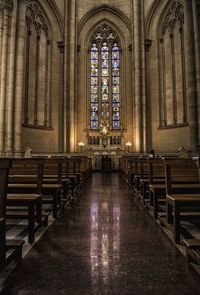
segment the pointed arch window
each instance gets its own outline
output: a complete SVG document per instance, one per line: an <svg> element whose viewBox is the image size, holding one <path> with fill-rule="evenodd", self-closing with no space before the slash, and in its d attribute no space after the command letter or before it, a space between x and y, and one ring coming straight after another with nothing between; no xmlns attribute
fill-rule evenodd
<svg viewBox="0 0 200 295"><path fill-rule="evenodd" d="M90 65L91 69L90 74L90 126L91 130L99 130L100 125L103 124L109 126L110 129L115 130L120 129L121 123L121 110L120 87L120 54L119 39L117 35L108 25L103 25L98 28L93 36L90 49Z"/></svg>

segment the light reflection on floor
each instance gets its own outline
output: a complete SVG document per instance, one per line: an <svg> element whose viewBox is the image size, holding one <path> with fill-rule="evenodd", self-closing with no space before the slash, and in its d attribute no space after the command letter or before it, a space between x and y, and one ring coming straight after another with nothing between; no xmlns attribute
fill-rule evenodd
<svg viewBox="0 0 200 295"><path fill-rule="evenodd" d="M92 286L94 286L101 282L104 287L109 286L110 278L110 274L112 271L112 275L117 276L119 270L120 250L120 205L116 203L113 203L113 200L109 202L105 200L101 202L94 201L91 205L91 269L91 276Z"/></svg>

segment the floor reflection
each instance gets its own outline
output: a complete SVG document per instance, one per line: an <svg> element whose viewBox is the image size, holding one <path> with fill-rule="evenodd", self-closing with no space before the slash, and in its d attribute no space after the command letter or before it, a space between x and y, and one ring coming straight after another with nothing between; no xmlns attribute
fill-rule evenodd
<svg viewBox="0 0 200 295"><path fill-rule="evenodd" d="M98 281L98 205L97 203L93 203L91 206L91 276L93 285L96 285Z"/></svg>
<svg viewBox="0 0 200 295"><path fill-rule="evenodd" d="M112 197L110 195L110 201L103 200L98 202L93 202L91 205L91 274L92 286L96 285L101 282L105 286L109 286L110 277L117 276L119 270L120 248L120 205L116 203L113 203Z"/></svg>

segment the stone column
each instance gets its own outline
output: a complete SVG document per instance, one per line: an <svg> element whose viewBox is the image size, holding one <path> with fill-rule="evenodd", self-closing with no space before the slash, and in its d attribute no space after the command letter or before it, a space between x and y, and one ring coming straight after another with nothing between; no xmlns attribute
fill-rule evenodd
<svg viewBox="0 0 200 295"><path fill-rule="evenodd" d="M17 42L16 63L15 85L15 98L14 119L14 151L17 155L19 154L20 155L22 151L21 149L22 127L22 110L23 106L24 84L24 60L25 56L24 52L25 38L25 13L26 9L25 4L26 0L21 0L19 4L18 24L17 33Z"/></svg>
<svg viewBox="0 0 200 295"><path fill-rule="evenodd" d="M67 102L68 100L67 106L68 112L67 114L68 118L67 123L69 124L67 138L69 139L69 143L68 146L69 152L74 152L76 147L76 143L75 136L76 132L75 127L75 93L76 95L75 88L75 82L76 76L75 78L76 70L76 0L69 0L68 5L68 43L68 68L67 81L68 90L67 95L68 93Z"/></svg>
<svg viewBox="0 0 200 295"><path fill-rule="evenodd" d="M69 124L67 108L68 104L68 78L68 57L67 59L68 53L68 41L67 43L69 32L68 27L69 19L68 21L69 12L68 14L69 6L69 0L64 2L64 46L63 51L64 49L63 64L63 90L63 103L62 101L63 109L63 152L65 153L69 151Z"/></svg>
<svg viewBox="0 0 200 295"><path fill-rule="evenodd" d="M193 0L193 5L194 17L193 15L194 23L194 27L195 43L196 61L196 68L197 82L197 86L198 104L198 145L200 145L200 38L199 34L200 24L200 0Z"/></svg>
<svg viewBox="0 0 200 295"><path fill-rule="evenodd" d="M61 41L57 43L60 53L61 74L60 88L61 88L60 94L62 99L61 103L61 107L59 111L61 112L61 117L59 121L59 152L65 152L64 138L65 136L64 130L66 130L64 126L65 126L66 118L65 120L66 112L64 111L66 106L67 105L63 102L65 101L64 98L64 47L65 49L64 43L65 42Z"/></svg>
<svg viewBox="0 0 200 295"><path fill-rule="evenodd" d="M134 93L134 105L135 127L135 149L138 153L139 152L141 151L142 143L141 141L142 137L142 107L141 98L141 74L140 69L141 47L141 32L140 27L141 29L140 18L140 0L135 0L131 3L133 3L133 25L132 29L133 31L134 49L133 47L134 53L134 88L135 86Z"/></svg>
<svg viewBox="0 0 200 295"><path fill-rule="evenodd" d="M145 55L145 32L144 34L145 28L144 9L144 0L140 1L141 5L140 14L140 23L141 31L140 29L141 51L141 67L140 65L141 73L141 90L142 110L142 137L141 150L142 152L146 152L147 150L147 135L149 126L147 124L147 115L148 111L147 106L146 87L146 81L145 77L146 72Z"/></svg>
<svg viewBox="0 0 200 295"><path fill-rule="evenodd" d="M0 154L3 154L4 150L5 140L5 118L6 104L7 76L8 55L9 28L9 23L10 11L12 10L13 6L13 5L12 1L2 1L0 4L0 9L2 13L3 21L3 28L2 45L1 66L1 73L0 88L1 86L0 93Z"/></svg>
<svg viewBox="0 0 200 295"><path fill-rule="evenodd" d="M148 111L147 114L147 126L148 126L146 134L147 150L148 151L150 151L152 148L152 127L151 123L152 119L151 108L151 97L150 95L151 91L150 87L149 70L149 59L150 49L152 44L152 40L148 39L146 39L145 41L145 45L146 59L145 57L146 63L146 97L147 105L146 107Z"/></svg>
<svg viewBox="0 0 200 295"><path fill-rule="evenodd" d="M198 142L197 137L198 139L198 126L197 97L197 85L196 76L195 53L195 43L194 32L193 13L192 0L184 0L184 4L185 24L184 28L185 30L185 41L186 63L186 88L187 92L188 110L188 117L190 132L190 145L192 149L196 149Z"/></svg>
<svg viewBox="0 0 200 295"><path fill-rule="evenodd" d="M13 151L13 118L14 98L14 91L15 71L15 67L16 47L16 37L17 17L18 7L18 3L16 0L15 5L15 7L14 7L12 20L11 27L10 52L9 63L9 70L8 85L8 89L6 107L6 129L5 127L6 132L5 139L6 137L5 150L7 156L11 156Z"/></svg>

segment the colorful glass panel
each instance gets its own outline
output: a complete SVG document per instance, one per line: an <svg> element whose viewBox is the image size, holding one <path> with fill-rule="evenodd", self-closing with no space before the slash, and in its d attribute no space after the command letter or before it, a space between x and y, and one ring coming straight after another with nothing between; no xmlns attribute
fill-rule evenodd
<svg viewBox="0 0 200 295"><path fill-rule="evenodd" d="M96 130L98 130L99 121L99 117L98 113L99 109L98 94L98 88L99 70L98 71L99 64L99 53L98 48L96 43L94 43L91 48L91 108L90 106L91 112L91 119L90 117L91 125L91 129Z"/></svg>
<svg viewBox="0 0 200 295"><path fill-rule="evenodd" d="M102 80L101 87L101 101L103 102L101 105L101 119L104 121L109 120L109 114L110 116L109 107L109 50L108 45L105 41L102 45L101 50L101 61L102 75L101 82Z"/></svg>
<svg viewBox="0 0 200 295"><path fill-rule="evenodd" d="M120 52L118 44L116 42L116 32L111 32L108 26L105 25L95 33L94 40L90 52L91 77L90 84L90 96L91 128L93 130L98 130L101 121L109 122L112 121L112 128L115 130L120 129L121 124L120 121L121 106L120 101Z"/></svg>
<svg viewBox="0 0 200 295"><path fill-rule="evenodd" d="M120 69L120 57L119 48L117 44L115 43L112 48L112 125L113 129L120 129L120 79L119 75Z"/></svg>

